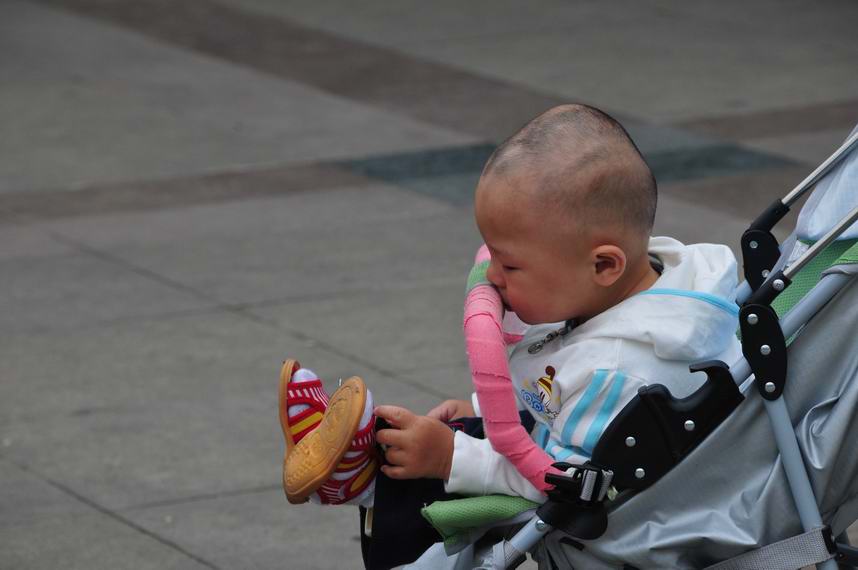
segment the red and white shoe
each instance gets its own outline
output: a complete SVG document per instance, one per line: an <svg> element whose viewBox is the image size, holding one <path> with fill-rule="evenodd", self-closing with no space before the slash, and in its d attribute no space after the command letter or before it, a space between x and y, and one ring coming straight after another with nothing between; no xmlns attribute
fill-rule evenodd
<svg viewBox="0 0 858 570"><path fill-rule="evenodd" d="M329 398L315 374L300 367L297 361L290 359L285 361L281 370L279 392L279 414L286 445L283 467L283 486L290 503L301 503L311 500L317 503L333 505L361 501L372 492L371 488L378 468L374 438L375 418L372 414L372 397L360 378L351 377Z"/></svg>
<svg viewBox="0 0 858 570"><path fill-rule="evenodd" d="M288 359L283 362L280 375L279 392L279 417L286 444L286 455L290 452L297 442L318 426L324 415L329 399L320 379L307 369L301 369L300 365L297 360ZM304 378L293 378L299 370Z"/></svg>

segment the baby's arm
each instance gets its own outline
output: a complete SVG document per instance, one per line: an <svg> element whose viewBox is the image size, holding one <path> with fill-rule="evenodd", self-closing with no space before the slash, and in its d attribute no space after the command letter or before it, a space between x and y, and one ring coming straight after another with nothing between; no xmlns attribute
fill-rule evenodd
<svg viewBox="0 0 858 570"><path fill-rule="evenodd" d="M493 449L489 440L475 438L456 431L450 473L445 485L445 490L449 493L475 496L479 495L500 494L523 497L536 502L544 502L547 497L530 483L507 458Z"/></svg>

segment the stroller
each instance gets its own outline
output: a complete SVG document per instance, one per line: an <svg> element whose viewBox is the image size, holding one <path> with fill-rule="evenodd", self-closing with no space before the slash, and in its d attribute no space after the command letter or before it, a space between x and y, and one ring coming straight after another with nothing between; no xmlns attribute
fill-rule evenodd
<svg viewBox="0 0 858 570"><path fill-rule="evenodd" d="M679 387L655 385L644 387L607 428L586 465L566 467L566 476L547 476L555 488L544 505L522 504L523 498L483 497L460 500L453 510L437 503L423 511L445 538L407 568L516 568L529 551L541 568L628 568L793 569L816 564L827 570L858 565L858 549L850 546L845 531L858 517L858 352L856 348L858 289L858 181L858 127L842 146L783 199L775 201L741 237L745 281L737 291L743 359L731 364L715 361L694 364L690 371L705 373L706 379L696 391L680 400L671 395ZM451 529L450 513L485 508L487 500L498 515L473 530ZM781 246L770 231L811 188L814 192L801 211L797 230Z"/></svg>

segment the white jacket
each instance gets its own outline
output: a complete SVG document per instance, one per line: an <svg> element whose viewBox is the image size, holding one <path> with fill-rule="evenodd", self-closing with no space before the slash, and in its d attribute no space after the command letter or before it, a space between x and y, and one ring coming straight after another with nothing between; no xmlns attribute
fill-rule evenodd
<svg viewBox="0 0 858 570"><path fill-rule="evenodd" d="M531 326L510 354L510 372L520 407L530 412L537 422L532 436L555 460L581 464L588 459L604 429L643 384L663 384L677 397L685 397L704 382L704 374L691 375L687 367L694 362L717 359L733 364L742 354L736 335L738 310L734 293L737 283L736 260L726 246L707 244L686 246L668 237L651 238L649 251L664 264L663 273L651 288L635 295L546 344L533 355L527 349L561 327L563 323ZM456 432L451 474L445 485L447 492L466 495L507 494L542 502L546 499L501 455L493 450L488 440L481 440Z"/></svg>

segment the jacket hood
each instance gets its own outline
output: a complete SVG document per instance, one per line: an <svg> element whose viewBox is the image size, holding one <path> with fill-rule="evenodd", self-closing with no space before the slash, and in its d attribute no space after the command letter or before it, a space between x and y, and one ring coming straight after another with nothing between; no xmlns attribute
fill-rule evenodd
<svg viewBox="0 0 858 570"><path fill-rule="evenodd" d="M735 292L737 285L737 263L729 247L713 244L684 245L673 238L655 237L650 240L649 252L664 264L663 273L652 287L629 298L578 327L579 332L593 337L621 338L651 345L657 357L672 360L702 360L725 351L735 339L739 309L735 302Z"/></svg>

